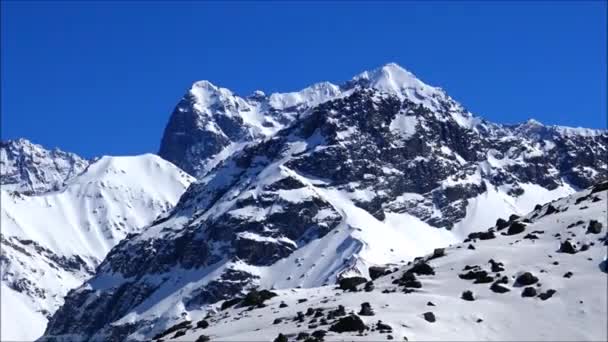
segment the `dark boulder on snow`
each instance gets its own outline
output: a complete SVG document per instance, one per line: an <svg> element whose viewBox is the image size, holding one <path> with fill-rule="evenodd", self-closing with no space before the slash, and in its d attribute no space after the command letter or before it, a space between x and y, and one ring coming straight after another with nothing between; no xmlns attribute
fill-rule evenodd
<svg viewBox="0 0 608 342"><path fill-rule="evenodd" d="M288 338L284 335L281 333L280 332L276 338L275 338L273 342L288 342Z"/></svg>
<svg viewBox="0 0 608 342"><path fill-rule="evenodd" d="M328 329L334 332L340 333L345 332L353 332L362 331L368 328L364 323L359 316L352 314L341 318Z"/></svg>
<svg viewBox="0 0 608 342"><path fill-rule="evenodd" d="M368 281L370 282L365 283L364 291L368 292L372 292L373 291L375 287L373 282L372 281Z"/></svg>
<svg viewBox="0 0 608 342"><path fill-rule="evenodd" d="M507 227L508 227L509 223L505 220L501 218L497 219L497 220L495 225L497 230L501 230Z"/></svg>
<svg viewBox="0 0 608 342"><path fill-rule="evenodd" d="M197 323L196 328L205 329L209 326L209 324L207 320L202 320L198 322Z"/></svg>
<svg viewBox="0 0 608 342"><path fill-rule="evenodd" d="M434 249L433 254L430 256L429 260L438 258L442 257L446 255L445 252L445 248L438 248Z"/></svg>
<svg viewBox="0 0 608 342"><path fill-rule="evenodd" d="M392 332L392 328L390 325L383 323L380 319L376 324L376 329L382 333L387 333Z"/></svg>
<svg viewBox="0 0 608 342"><path fill-rule="evenodd" d="M493 281L494 279L493 277L489 276L487 272L483 270L471 270L466 273L458 275L460 279L469 280L474 280L474 283L489 283Z"/></svg>
<svg viewBox="0 0 608 342"><path fill-rule="evenodd" d="M207 342L211 341L210 337L209 337L206 335L201 335L194 341L197 342Z"/></svg>
<svg viewBox="0 0 608 342"><path fill-rule="evenodd" d="M520 233L524 231L526 226L526 225L520 222L515 222L511 223L507 231L507 235L515 235Z"/></svg>
<svg viewBox="0 0 608 342"><path fill-rule="evenodd" d="M343 305L339 305L337 309L333 310L328 312L327 319L333 319L337 317L345 316L346 314L345 308Z"/></svg>
<svg viewBox="0 0 608 342"><path fill-rule="evenodd" d="M367 279L362 277L347 277L349 278L344 278L340 279L338 284L339 284L340 289L347 291L357 291L357 286L361 284L367 283Z"/></svg>
<svg viewBox="0 0 608 342"><path fill-rule="evenodd" d="M248 293L243 300L242 304L245 306L257 306L261 305L265 301L274 297L278 295L272 291L264 290L258 291L254 289Z"/></svg>
<svg viewBox="0 0 608 342"><path fill-rule="evenodd" d="M538 295L538 297L542 300L546 300L552 297L557 291L553 289L550 289L545 292Z"/></svg>
<svg viewBox="0 0 608 342"><path fill-rule="evenodd" d="M436 318L433 312L426 312L423 314L423 318L428 322L430 322L432 323L436 321Z"/></svg>
<svg viewBox="0 0 608 342"><path fill-rule="evenodd" d="M602 223L596 220L591 220L588 225L586 233L589 234L600 234L602 230Z"/></svg>
<svg viewBox="0 0 608 342"><path fill-rule="evenodd" d="M575 246L569 240L565 240L567 241L562 242L558 251L558 252L570 254L574 254L578 252Z"/></svg>
<svg viewBox="0 0 608 342"><path fill-rule="evenodd" d="M490 290L496 293L505 293L510 291L510 289L502 285L500 281L496 281L491 285Z"/></svg>
<svg viewBox="0 0 608 342"><path fill-rule="evenodd" d="M522 292L522 297L533 297L537 295L537 292L535 288L533 287L525 287L523 291Z"/></svg>
<svg viewBox="0 0 608 342"><path fill-rule="evenodd" d="M468 291L464 291L461 296L461 299L468 301L474 301L475 299L472 291L466 290Z"/></svg>
<svg viewBox="0 0 608 342"><path fill-rule="evenodd" d="M531 285L537 283L539 279L531 273L529 272L524 272L523 274L519 275L516 279L516 284L520 286L526 286Z"/></svg>
<svg viewBox="0 0 608 342"><path fill-rule="evenodd" d="M371 316L375 315L375 314L369 302L365 302L361 304L361 308L358 314L362 316Z"/></svg>
<svg viewBox="0 0 608 342"><path fill-rule="evenodd" d="M505 270L504 268L504 264L502 262L498 262L493 259L491 259L487 262L491 264L491 272L501 272Z"/></svg>
<svg viewBox="0 0 608 342"><path fill-rule="evenodd" d="M370 266L368 270L371 279L374 280L382 276L387 275L391 273L389 268L388 267L376 266Z"/></svg>
<svg viewBox="0 0 608 342"><path fill-rule="evenodd" d="M435 275L435 273L433 267L428 264L427 262L422 261L417 263L409 270L409 271L418 275Z"/></svg>

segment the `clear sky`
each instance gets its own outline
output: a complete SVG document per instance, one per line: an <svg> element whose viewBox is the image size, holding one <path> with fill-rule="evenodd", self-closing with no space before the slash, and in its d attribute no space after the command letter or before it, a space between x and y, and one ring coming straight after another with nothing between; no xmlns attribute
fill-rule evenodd
<svg viewBox="0 0 608 342"><path fill-rule="evenodd" d="M112 1L24 2L3 0L1 10L2 139L24 137L49 147L56 147L90 157L106 154L123 155L157 151L164 127L173 108L193 81L205 79L246 96L257 88L267 92L297 90L317 81L341 82L364 70L395 61L429 84L441 87L475 114L499 123L514 123L533 117L544 123L605 128L607 111L606 1L588 2L363 2L307 3L251 2L233 3L137 1L127 3Z"/></svg>

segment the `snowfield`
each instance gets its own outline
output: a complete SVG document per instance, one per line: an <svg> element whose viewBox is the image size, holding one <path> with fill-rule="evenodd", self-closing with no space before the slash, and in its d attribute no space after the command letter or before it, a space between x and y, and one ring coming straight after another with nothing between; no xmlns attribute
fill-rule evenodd
<svg viewBox="0 0 608 342"><path fill-rule="evenodd" d="M150 154L132 157L103 157L92 163L80 174L69 179L63 187L57 190L30 196L1 189L2 257L1 262L2 298L2 340L32 340L41 336L45 329L48 317L63 303L63 297L71 289L75 288L88 278L110 249L129 234L138 232L159 216L168 212L193 180L193 178L171 164L154 155Z"/></svg>
<svg viewBox="0 0 608 342"><path fill-rule="evenodd" d="M412 288L413 292L404 294L405 287L394 284L412 265L395 268L393 272L373 281L374 289L370 291L363 290L369 285L359 285L357 291L344 291L333 285L300 289L273 290L277 296L265 301L262 307L236 305L222 311L220 303L189 312L173 323L191 321L190 328L176 329L161 338L166 341L192 341L204 335L218 341L273 341L281 332L291 341L302 333L311 334L315 331L325 330L325 341L438 340L554 340L607 340L607 281L606 264L608 183L604 183L602 191L587 190L543 206L511 222L522 222L526 230L513 235L504 235L509 229L492 228L496 237L486 240L474 239L470 242L456 244L445 249L445 255L428 261L435 275L416 275L422 288ZM340 305L344 306L346 315L357 314L367 327L361 331L337 333L329 330L340 318L327 319L329 313ZM479 283L460 278L467 266L478 266L492 277L491 281ZM528 271L538 280L529 286L535 289L536 294L530 297L522 297L526 285L517 284L516 278ZM505 293L494 292L490 289L492 282L506 276ZM572 254L559 251L561 243L567 240L573 243L577 252ZM369 302L375 315L369 317L359 314L363 302ZM588 233L589 226L593 220L601 225L601 233ZM501 264L499 272L492 272L489 259ZM472 291L474 300L470 301L461 298L463 291ZM430 322L423 317L425 312L433 312L436 321ZM379 321L391 327L389 331L376 328ZM202 319L210 325L206 328L195 328ZM555 290L549 299L538 296ZM298 312L305 313L310 309L314 314L305 314L298 320ZM319 323L324 317L326 324Z"/></svg>

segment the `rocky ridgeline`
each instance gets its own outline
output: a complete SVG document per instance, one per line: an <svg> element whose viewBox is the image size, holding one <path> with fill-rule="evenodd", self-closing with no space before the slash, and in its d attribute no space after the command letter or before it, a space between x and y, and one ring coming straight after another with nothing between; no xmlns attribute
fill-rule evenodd
<svg viewBox="0 0 608 342"><path fill-rule="evenodd" d="M66 303L51 320L46 332L48 336L78 334L86 338L123 338L153 323L157 318L145 318L135 323L111 325L154 296L157 291L169 291L173 295L186 285L186 274L196 274L194 279L204 285L189 289L179 296L186 312L233 296L263 280L258 273L259 268L275 265L316 240L329 241L346 229L347 216L341 203L346 199L380 222L390 213L407 213L432 226L449 229L466 216L469 200L492 189L499 189L515 199L525 195L524 185L533 184L549 190L572 187L584 188L608 177L606 159L608 134L604 131L578 130L544 126L532 121L517 126L500 126L474 117L440 89L427 86L396 65L388 65L374 72L365 74L339 87L312 87L302 94L241 99L228 91L205 82L196 84L178 106L166 128L160 154L201 178L182 197L172 214L158 221L143 234L131 236L114 248L97 270L96 279L112 278L116 282L99 287L95 279L67 295ZM339 266L317 272L326 275L315 286L331 281L353 267L349 254ZM404 81L398 88L388 81L396 79ZM513 225L505 234L516 234L518 227ZM405 279L404 283L417 286L416 279ZM474 239L492 238L497 232L479 237ZM347 238L345 243L357 243L355 238Z"/></svg>

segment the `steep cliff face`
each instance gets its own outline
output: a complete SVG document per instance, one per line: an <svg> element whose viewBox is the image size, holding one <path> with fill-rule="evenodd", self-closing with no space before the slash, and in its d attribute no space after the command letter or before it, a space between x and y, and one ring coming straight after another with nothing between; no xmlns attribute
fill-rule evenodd
<svg viewBox="0 0 608 342"><path fill-rule="evenodd" d="M199 180L188 189L172 212L141 233L127 238L111 251L90 280L67 296L65 305L51 318L44 336L48 339L148 339L170 324L202 310L210 304L238 295L245 289L257 287L282 289L316 287L334 283L340 278L353 275L369 277L369 266L404 263L437 248L462 241L469 233L488 229L500 217L529 212L538 203L545 203L606 179L608 175L606 160L608 132L604 131L543 126L533 121L513 126L496 125L472 115L440 89L428 86L398 66L391 63L379 69L363 73L338 88L327 85L323 96L304 96L299 93L274 95L245 100L206 82L194 84L206 91L181 102L171 119L164 136L160 155L199 175ZM246 111L256 100L260 107Z"/></svg>

